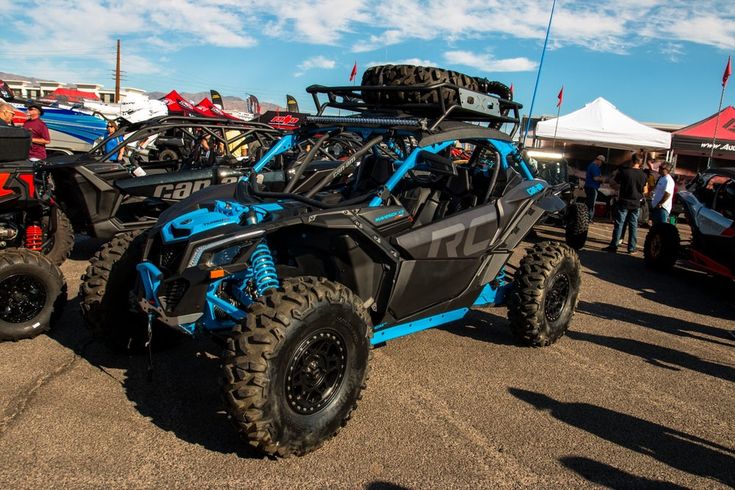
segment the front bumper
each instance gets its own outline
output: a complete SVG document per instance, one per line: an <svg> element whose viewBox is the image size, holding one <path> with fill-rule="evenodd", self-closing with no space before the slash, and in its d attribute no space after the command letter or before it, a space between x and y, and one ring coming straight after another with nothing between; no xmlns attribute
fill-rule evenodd
<svg viewBox="0 0 735 490"><path fill-rule="evenodd" d="M160 269L150 262L142 262L136 266L143 289L143 295L139 298L138 303L142 311L148 314L153 314L157 320L171 327L189 334L193 334L195 324L203 315L201 307L194 311L187 311L186 307L182 308L182 305L193 304L203 304L203 300L195 301L186 301L188 295L190 300L196 295L192 288L188 288L180 295L176 294L177 298L172 298L172 290L177 280L182 282L183 278L173 278L169 280L163 280L163 274Z"/></svg>

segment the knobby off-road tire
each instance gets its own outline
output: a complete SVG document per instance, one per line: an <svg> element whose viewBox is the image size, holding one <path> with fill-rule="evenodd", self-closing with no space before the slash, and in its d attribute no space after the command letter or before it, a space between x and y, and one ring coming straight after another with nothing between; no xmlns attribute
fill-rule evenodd
<svg viewBox="0 0 735 490"><path fill-rule="evenodd" d="M587 240L589 227L589 213L585 203L572 203L567 206L565 221L565 240L567 244L575 250L579 250L583 248Z"/></svg>
<svg viewBox="0 0 735 490"><path fill-rule="evenodd" d="M662 271L667 271L672 269L679 255L680 245L680 238L676 226L666 223L655 223L649 230L644 243L644 261L647 266L655 270Z"/></svg>
<svg viewBox="0 0 735 490"><path fill-rule="evenodd" d="M44 255L50 260L57 265L61 265L70 255L74 245L75 239L73 228L69 219L65 213L58 207L54 207L51 212L56 214L56 228L53 235L44 237L48 244L43 251ZM44 230L48 228L49 218L45 216L43 226Z"/></svg>
<svg viewBox="0 0 735 490"><path fill-rule="evenodd" d="M251 305L245 320L236 327L227 341L227 347L223 355L224 386L223 391L228 413L243 437L258 450L272 456L302 455L316 449L333 436L346 424L356 406L368 379L372 330L369 316L361 300L345 286L318 277L285 278L281 288L268 292Z"/></svg>
<svg viewBox="0 0 735 490"><path fill-rule="evenodd" d="M103 337L110 347L119 352L140 353L144 351L147 338L147 317L139 310L132 295L137 283L138 274L136 267L142 258L145 236L139 231L117 234L112 240L103 245L93 257L82 279L79 292L80 306L83 317L94 333ZM158 350L183 337L168 327L155 322L152 346Z"/></svg>
<svg viewBox="0 0 735 490"><path fill-rule="evenodd" d="M57 266L41 254L27 250L19 249L0 252L0 340L16 340L34 337L49 330L53 322L60 316L67 299L65 282L62 274Z"/></svg>
<svg viewBox="0 0 735 490"><path fill-rule="evenodd" d="M563 336L569 326L577 303L581 280L579 259L575 251L562 243L554 242L542 242L529 249L522 260L514 278L514 282L509 300L508 315L512 332L522 342L531 346L537 347L550 345Z"/></svg>
<svg viewBox="0 0 735 490"><path fill-rule="evenodd" d="M362 85L367 86L405 86L446 82L474 91L479 91L479 81L475 78L458 72L431 67L408 65L379 65L367 69L363 74ZM369 104L387 105L402 104L439 104L443 101L446 107L460 103L457 91L450 89L441 89L441 94L436 90L419 92L415 91L365 91L363 95L365 100Z"/></svg>

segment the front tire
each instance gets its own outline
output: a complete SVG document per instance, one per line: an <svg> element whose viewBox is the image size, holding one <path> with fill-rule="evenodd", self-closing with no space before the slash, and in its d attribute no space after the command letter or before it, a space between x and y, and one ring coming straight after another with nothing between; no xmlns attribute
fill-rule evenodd
<svg viewBox="0 0 735 490"><path fill-rule="evenodd" d="M528 250L515 275L508 307L508 316L513 334L523 343L535 347L551 345L564 335L569 326L577 303L581 280L579 257L572 248L557 242L541 242Z"/></svg>
<svg viewBox="0 0 735 490"><path fill-rule="evenodd" d="M676 226L668 223L655 223L650 229L646 237L644 245L644 261L647 266L655 270L662 271L668 271L672 269L679 255L680 243L680 238Z"/></svg>
<svg viewBox="0 0 735 490"><path fill-rule="evenodd" d="M224 393L228 413L244 438L259 451L275 456L303 455L318 448L346 424L355 408L368 379L372 329L369 316L360 299L345 286L321 278L302 277L284 279L282 288L270 290L250 306L246 319L232 331L223 357Z"/></svg>
<svg viewBox="0 0 735 490"><path fill-rule="evenodd" d="M59 317L66 302L66 285L62 274L58 267L41 254L27 250L19 249L17 250L7 250L0 253L0 340L17 340L34 337L49 330L53 321Z"/></svg>

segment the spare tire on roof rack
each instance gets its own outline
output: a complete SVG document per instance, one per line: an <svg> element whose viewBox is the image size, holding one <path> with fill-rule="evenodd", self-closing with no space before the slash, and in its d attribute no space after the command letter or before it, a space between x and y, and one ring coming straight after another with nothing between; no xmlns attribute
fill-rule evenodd
<svg viewBox="0 0 735 490"><path fill-rule="evenodd" d="M472 91L491 94L506 100L512 100L512 93L509 87L499 82L477 77L473 77L459 72L432 67L409 65L379 65L367 69L363 74L361 85L371 87L375 86L398 87L417 85L429 85L439 83L448 83ZM433 90L364 90L362 95L366 104L374 106L396 106L410 104L421 104L441 106L443 102L445 110L451 106L460 104L458 91L450 87ZM507 116L510 108L501 104L500 109L502 116ZM493 123L494 127L502 125L502 123Z"/></svg>
<svg viewBox="0 0 735 490"><path fill-rule="evenodd" d="M458 72L431 67L408 65L379 65L367 69L363 74L362 86L390 86L388 87L419 85L427 85L437 83L450 83L459 87L475 91L479 91L479 84L475 78ZM441 104L439 94L447 106L459 104L458 92L449 88L442 88L441 91L415 91L411 90L403 91L365 91L363 95L365 102L369 104L387 105L402 104Z"/></svg>

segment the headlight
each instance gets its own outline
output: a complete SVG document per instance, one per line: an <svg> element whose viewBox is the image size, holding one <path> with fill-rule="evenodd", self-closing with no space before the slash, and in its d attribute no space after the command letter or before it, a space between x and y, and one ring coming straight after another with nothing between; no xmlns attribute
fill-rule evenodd
<svg viewBox="0 0 735 490"><path fill-rule="evenodd" d="M242 242L248 239L260 236L264 234L265 230L257 230L231 236L197 247L192 254L187 267L194 267L198 265L204 253L214 249L220 249L212 255L211 260L217 255L233 248L239 249L251 243L243 244ZM227 263L218 264L208 261L203 265L209 265L211 262L211 266L224 265ZM227 255L223 255L220 260L226 260ZM227 245L231 246L224 249L220 248ZM231 260L237 255L236 251Z"/></svg>
<svg viewBox="0 0 735 490"><path fill-rule="evenodd" d="M227 265L231 264L244 247L246 246L242 245L236 245L226 248L214 253L206 260L206 264L211 267L215 267Z"/></svg>

